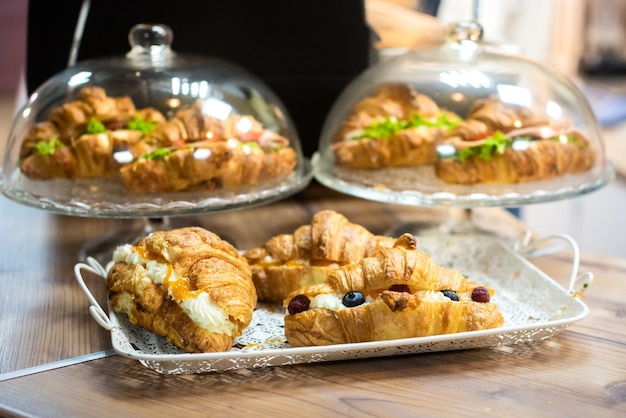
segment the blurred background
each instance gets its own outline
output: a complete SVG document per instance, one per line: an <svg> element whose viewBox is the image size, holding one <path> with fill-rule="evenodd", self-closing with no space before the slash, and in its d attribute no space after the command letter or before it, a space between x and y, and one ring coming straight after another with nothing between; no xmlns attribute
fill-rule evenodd
<svg viewBox="0 0 626 418"><path fill-rule="evenodd" d="M626 257L626 224L621 216L626 205L626 125L626 0L479 0L477 16L485 31L484 40L541 62L572 78L587 96L603 128L607 155L617 168L617 178L606 187L592 194L558 202L520 207L520 217L531 228L542 234L567 233L575 238L583 251ZM432 47L445 42L445 28L448 23L473 18L474 0L364 0L367 23L375 35L373 43L381 57L402 53L408 49ZM27 49L28 0L0 0L0 120L0 150L3 156L13 114L26 98L25 73ZM45 66L46 56L37 64Z"/></svg>

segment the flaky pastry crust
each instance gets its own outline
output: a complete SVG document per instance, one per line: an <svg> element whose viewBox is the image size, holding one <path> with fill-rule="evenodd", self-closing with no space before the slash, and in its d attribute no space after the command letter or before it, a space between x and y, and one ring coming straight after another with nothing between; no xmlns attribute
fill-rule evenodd
<svg viewBox="0 0 626 418"><path fill-rule="evenodd" d="M444 113L429 96L418 93L406 84L383 84L370 96L358 102L339 130L333 140L332 148L337 165L350 169L375 169L389 167L419 166L433 163L437 160L436 145L444 136L444 128L422 127L403 129L385 138L365 138L354 139L354 137L360 135L364 129L379 121L389 118L397 120L407 120L417 114L427 118L434 117Z"/></svg>
<svg viewBox="0 0 626 418"><path fill-rule="evenodd" d="M596 153L585 137L579 132L567 125L556 126L543 114L524 108L506 105L496 98L488 98L476 102L472 107L467 119L455 127L443 142L453 145L458 150L483 146L486 137L498 132L512 140L517 137L533 138L523 147L507 146L503 153L495 153L488 158L478 155L472 155L464 159L456 157L442 158L435 163L436 176L449 184L501 183L511 184L550 179L569 173L578 173L590 170L595 163ZM573 140L562 141L571 136Z"/></svg>
<svg viewBox="0 0 626 418"><path fill-rule="evenodd" d="M142 239L134 246L134 250L146 257L166 264L181 277L186 278L189 284L189 289L175 289L174 292L182 292L182 298L204 292L208 295L208 299L227 314L233 330L231 334L208 330L197 325L172 298L163 285L157 284L147 276L145 265L117 262L110 269L107 282L110 305L114 311L126 314L131 322L164 337L177 347L189 352L216 352L229 350L234 340L250 323L257 299L248 264L233 246L207 230L197 227L188 227L167 231L157 231Z"/></svg>
<svg viewBox="0 0 626 418"><path fill-rule="evenodd" d="M302 287L293 292L283 301L286 308L294 297L304 295L310 300L321 294L341 294L357 291L372 297L374 301L353 307L335 310L327 308L309 309L285 316L285 332L288 342L294 346L325 345L419 337L495 328L503 325L504 319L497 306L491 302L476 302L472 300L451 301L427 300L422 291L434 291L453 290L460 295L469 293L481 286L493 296L495 290L470 281L457 271L439 266L426 254L417 250L416 238L405 233L396 242L393 248L381 248L372 256L334 270L324 283ZM395 285L408 286L409 291L393 291L389 289Z"/></svg>
<svg viewBox="0 0 626 418"><path fill-rule="evenodd" d="M77 179L92 178L120 178L125 189L133 193L151 193L208 190L249 186L286 177L294 170L298 162L297 152L282 135L264 128L260 122L250 115L229 114L223 120L203 113L201 100L188 107L181 109L169 120L155 108L136 109L129 96L109 97L102 88L89 86L81 89L74 100L53 108L49 113L48 120L38 123L29 130L22 142L20 150L20 168L23 174L31 179L44 180L59 178Z"/></svg>
<svg viewBox="0 0 626 418"><path fill-rule="evenodd" d="M280 304L289 293L304 285L323 282L331 271L342 265L359 260L372 254L380 247L392 247L394 239L390 237L375 235L362 226L351 222L344 216L332 210L323 210L314 215L310 224L301 226L292 234L281 234L270 239L261 247L246 251L244 255L251 267L253 280L260 300Z"/></svg>

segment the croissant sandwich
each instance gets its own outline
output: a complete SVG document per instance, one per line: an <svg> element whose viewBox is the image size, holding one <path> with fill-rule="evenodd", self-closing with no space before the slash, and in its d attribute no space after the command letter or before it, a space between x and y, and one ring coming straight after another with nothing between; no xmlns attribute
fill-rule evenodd
<svg viewBox="0 0 626 418"><path fill-rule="evenodd" d="M231 145L226 142L205 142L192 143L182 148L161 148L152 153L147 154L120 169L120 177L126 189L135 193L149 193L206 190L214 190L223 188L254 185L260 182L287 175L292 171L296 164L297 158L295 153L290 147L266 153L258 147L239 144Z"/></svg>
<svg viewBox="0 0 626 418"><path fill-rule="evenodd" d="M288 139L264 127L251 115L231 114L222 119L205 114L200 101L180 110L169 120L157 110L152 108L137 109L129 96L109 97L101 87L83 87L74 100L53 108L49 113L47 120L38 123L28 131L21 145L19 161L21 172L29 178L39 180L56 179L119 178L126 190L135 193L151 193L217 189L252 185L285 177L293 171L298 161L297 153L290 145Z"/></svg>
<svg viewBox="0 0 626 418"><path fill-rule="evenodd" d="M334 270L324 283L306 286L294 291L285 299L284 304L288 312L285 317L285 332L288 342L293 346L327 345L419 337L495 328L503 325L504 319L499 309L491 300L494 290L486 286L472 282L457 271L439 266L426 254L417 250L416 238L409 234L404 234L396 240L393 248L381 248L372 256Z"/></svg>
<svg viewBox="0 0 626 418"><path fill-rule="evenodd" d="M126 314L132 323L164 337L177 347L188 352L218 352L230 349L234 338L238 337L251 321L257 298L249 267L244 259L233 246L206 230L195 226L167 231L155 232L143 238L135 245L122 245L116 249L107 279L107 287L111 310Z"/></svg>
<svg viewBox="0 0 626 418"><path fill-rule="evenodd" d="M342 167L352 169L376 169L388 167L396 167L417 166L434 163L437 159L436 144L442 140L446 132L459 121L459 117L450 112L441 110L433 100L426 96L418 93L406 84L386 84L378 87L374 94L357 103L351 114L341 127L334 139L332 148L337 164Z"/></svg>
<svg viewBox="0 0 626 418"><path fill-rule="evenodd" d="M468 119L455 127L438 149L441 155L435 166L436 176L448 183L458 184L493 183L518 183L548 179L569 173L577 173L591 170L595 161L595 152L589 142L580 132L565 124L556 125L546 117L526 109L503 104L496 97L478 101L470 111Z"/></svg>
<svg viewBox="0 0 626 418"><path fill-rule="evenodd" d="M41 180L57 178L72 178L76 179L115 176L122 164L142 152L143 148L135 148L140 142L144 130L166 120L161 113L151 108L137 109L129 96L108 97L104 89L94 86L81 88L75 100L54 108L50 111L47 120L38 123L30 129L23 141L20 149L21 171L30 178ZM128 150L129 155L124 155L123 150Z"/></svg>
<svg viewBox="0 0 626 418"><path fill-rule="evenodd" d="M342 265L359 260L373 254L379 247L391 247L394 242L392 238L373 234L360 225L349 222L345 216L330 210L325 210L314 214L310 225L303 225L292 234L284 234L273 237L261 247L246 251L244 255L251 267L253 281L260 301L270 302L281 304L285 297L294 290L305 285L323 282L330 272Z"/></svg>

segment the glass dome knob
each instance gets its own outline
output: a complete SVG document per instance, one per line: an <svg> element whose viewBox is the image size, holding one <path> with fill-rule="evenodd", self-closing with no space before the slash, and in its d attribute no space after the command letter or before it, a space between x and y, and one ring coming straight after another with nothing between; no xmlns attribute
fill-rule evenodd
<svg viewBox="0 0 626 418"><path fill-rule="evenodd" d="M168 59L175 54L171 49L171 45L173 40L173 32L168 26L161 24L138 24L133 27L129 33L129 41L131 49L127 56L127 58L141 60L148 59L154 64Z"/></svg>
<svg viewBox="0 0 626 418"><path fill-rule="evenodd" d="M476 21L464 21L451 24L448 29L448 37L451 42L456 43L460 43L471 42L475 43L481 41L483 37L483 27Z"/></svg>

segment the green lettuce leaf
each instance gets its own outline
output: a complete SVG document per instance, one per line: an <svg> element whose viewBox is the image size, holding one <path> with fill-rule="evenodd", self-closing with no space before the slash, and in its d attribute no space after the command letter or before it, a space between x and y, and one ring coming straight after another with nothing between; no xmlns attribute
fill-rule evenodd
<svg viewBox="0 0 626 418"><path fill-rule="evenodd" d="M43 140L38 142L35 147L37 152L41 155L53 155L56 150L64 145L58 138L57 136L53 136L48 140Z"/></svg>

